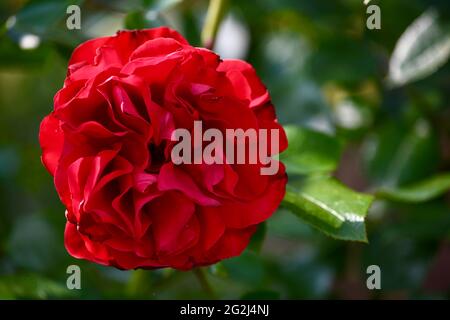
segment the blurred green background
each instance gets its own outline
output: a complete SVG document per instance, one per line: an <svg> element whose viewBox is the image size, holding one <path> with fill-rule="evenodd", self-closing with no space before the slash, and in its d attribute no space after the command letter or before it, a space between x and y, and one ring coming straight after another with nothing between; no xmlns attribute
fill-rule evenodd
<svg viewBox="0 0 450 320"><path fill-rule="evenodd" d="M263 227L243 255L204 269L204 273L217 298L344 299L446 299L450 297L450 71L450 2L446 0L372 0L369 5L378 5L381 11L381 30L370 30L366 27L367 7L362 0L257 0L230 0L214 47L224 58L242 58L252 63L271 93L280 121L310 134L309 148L335 153L338 162L329 164L321 157L301 158L314 166L329 165L337 178L354 190L374 194L376 198L366 218L368 244L335 240L314 229L286 209L280 209ZM113 34L119 29L132 29L167 25L178 30L194 45L201 46L200 36L208 4L207 0L139 0L119 1L97 0L49 1L1 0L0 5L0 298L142 298L147 299L212 298L193 272L180 272L169 269L150 271L121 271L70 258L64 249L63 236L65 217L50 176L41 164L38 131L41 119L52 110L52 97L62 85L70 53L76 45L89 38ZM66 267L72 264L80 265L82 272L82 290L66 289ZM374 264L381 267L381 290L366 289L366 267ZM81 6L81 30L68 30L66 9L71 3ZM329 149L322 139L329 140L339 149Z"/></svg>

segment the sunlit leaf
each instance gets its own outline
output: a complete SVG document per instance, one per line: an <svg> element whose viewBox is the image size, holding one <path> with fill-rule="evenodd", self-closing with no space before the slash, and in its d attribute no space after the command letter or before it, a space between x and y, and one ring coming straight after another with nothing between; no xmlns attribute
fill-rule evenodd
<svg viewBox="0 0 450 320"><path fill-rule="evenodd" d="M446 63L450 55L450 28L440 23L438 13L433 9L429 9L413 22L407 29L400 38L397 43L391 58L389 68L389 79L390 83L396 86L400 86L412 81L424 78L433 73Z"/></svg>
<svg viewBox="0 0 450 320"><path fill-rule="evenodd" d="M283 202L284 206L302 219L326 234L337 239L367 242L366 232L364 223L366 215L373 199L372 196L356 192L343 185L333 178L323 177L318 178L310 178L294 182L288 186L288 190Z"/></svg>

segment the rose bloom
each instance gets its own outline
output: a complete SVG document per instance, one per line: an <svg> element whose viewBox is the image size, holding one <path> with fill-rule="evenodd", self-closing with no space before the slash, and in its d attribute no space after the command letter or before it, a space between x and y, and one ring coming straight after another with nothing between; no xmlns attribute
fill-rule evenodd
<svg viewBox="0 0 450 320"><path fill-rule="evenodd" d="M247 246L258 225L273 214L284 196L287 177L282 163L276 175L266 176L260 174L261 164L188 164L174 165L170 156L176 141L171 141L171 134L177 127L192 130L194 121L201 120L204 128L217 128L223 132L227 129L280 129L279 152L287 147L286 136L276 117L268 92L250 64L239 60L222 60L213 52L206 49L193 47L177 32L165 27L134 31L120 31L114 36L90 40L77 47L72 54L63 88L54 96L54 111L41 122L40 139L43 164L53 176L57 192L66 209L65 245L71 256L122 269L170 267L183 270L215 263L223 259L239 255Z"/></svg>

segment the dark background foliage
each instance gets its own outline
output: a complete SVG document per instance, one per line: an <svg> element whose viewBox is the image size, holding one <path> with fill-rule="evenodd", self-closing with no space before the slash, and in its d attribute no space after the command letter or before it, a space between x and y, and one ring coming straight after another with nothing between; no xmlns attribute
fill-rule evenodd
<svg viewBox="0 0 450 320"><path fill-rule="evenodd" d="M290 150L290 171L301 175L306 168L315 172L329 171L351 189L375 195L375 199L366 217L368 243L342 241L328 237L286 209L280 209L259 231L243 255L204 269L204 274L217 298L371 298L375 299L406 298L449 298L450 282L450 65L446 63L450 50L450 3L446 0L421 0L371 1L381 8L381 30L366 29L367 7L362 0L262 0L256 1L230 0L217 38L216 49L222 56L246 59L254 65L271 93L280 121L299 131L305 137L299 148ZM96 0L1 0L0 5L0 298L212 298L193 272L180 272L169 269L150 271L121 271L74 259L67 254L63 246L64 209L59 201L50 176L41 165L37 138L40 120L51 111L53 95L62 86L68 59L74 47L85 39L112 34L123 28L131 29L167 25L179 30L194 45L201 45L200 36L208 2L203 0L142 0L120 1ZM413 22L425 18L434 27L427 33L417 35L402 44L398 39ZM82 291L66 289L66 267L72 264L80 265L82 272ZM366 268L373 264L381 266L383 289L371 291L366 288ZM71 4L80 4L82 30L67 30L66 25L66 7ZM395 75L392 56L396 45L408 51Z"/></svg>

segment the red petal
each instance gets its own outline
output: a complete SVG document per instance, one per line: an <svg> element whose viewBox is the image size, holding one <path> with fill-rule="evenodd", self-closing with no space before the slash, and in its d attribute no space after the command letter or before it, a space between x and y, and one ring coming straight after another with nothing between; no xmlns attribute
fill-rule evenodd
<svg viewBox="0 0 450 320"><path fill-rule="evenodd" d="M39 139L42 151L42 161L47 170L53 175L54 175L57 166L61 155L64 143L64 138L62 130L60 126L60 121L54 117L53 118L52 114L43 119L40 126Z"/></svg>

